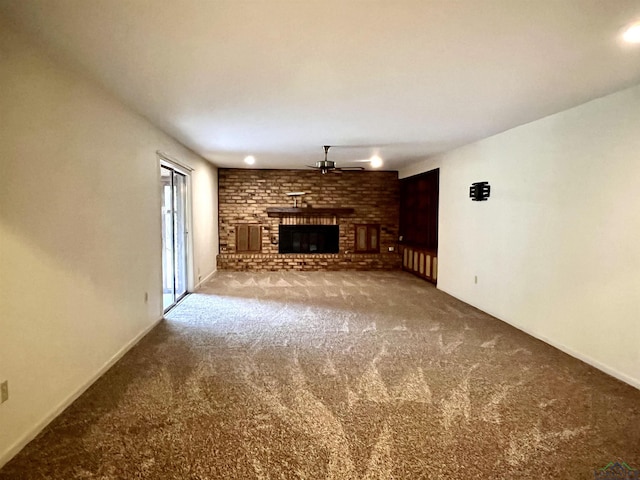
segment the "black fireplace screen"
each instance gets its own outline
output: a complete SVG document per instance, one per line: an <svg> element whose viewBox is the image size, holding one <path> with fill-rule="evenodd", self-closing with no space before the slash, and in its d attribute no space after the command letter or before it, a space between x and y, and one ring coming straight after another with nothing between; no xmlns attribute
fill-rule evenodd
<svg viewBox="0 0 640 480"><path fill-rule="evenodd" d="M339 253L339 225L279 225L279 253Z"/></svg>

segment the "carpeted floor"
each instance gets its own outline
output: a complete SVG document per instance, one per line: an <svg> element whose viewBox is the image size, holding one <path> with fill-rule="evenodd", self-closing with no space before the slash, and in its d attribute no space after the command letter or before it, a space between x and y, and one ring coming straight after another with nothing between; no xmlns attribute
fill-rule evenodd
<svg viewBox="0 0 640 480"><path fill-rule="evenodd" d="M435 289L432 285L403 272L267 273L218 273L202 292L190 296L153 331L0 472L0 479L334 479L594 479L594 470L616 460L640 468L640 392Z"/></svg>

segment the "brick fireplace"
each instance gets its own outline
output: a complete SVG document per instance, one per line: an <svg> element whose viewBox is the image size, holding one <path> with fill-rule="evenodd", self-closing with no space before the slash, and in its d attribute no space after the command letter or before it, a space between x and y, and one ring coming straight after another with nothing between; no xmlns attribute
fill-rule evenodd
<svg viewBox="0 0 640 480"><path fill-rule="evenodd" d="M312 170L273 170L219 169L219 225L220 251L217 258L218 270L301 270L400 269L400 258L397 245L399 214L399 183L397 172L375 171L331 173L324 175ZM332 246L333 253L321 252L318 233L337 232L337 245ZM289 192L306 192L296 200L296 208ZM283 245L287 248L295 253L281 253Z"/></svg>

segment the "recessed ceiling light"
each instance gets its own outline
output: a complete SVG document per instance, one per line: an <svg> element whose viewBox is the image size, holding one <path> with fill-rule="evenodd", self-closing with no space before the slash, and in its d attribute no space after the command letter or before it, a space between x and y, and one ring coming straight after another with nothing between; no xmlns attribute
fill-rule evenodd
<svg viewBox="0 0 640 480"><path fill-rule="evenodd" d="M623 34L622 37L625 42L632 43L640 43L640 22L637 22L626 29Z"/></svg>
<svg viewBox="0 0 640 480"><path fill-rule="evenodd" d="M244 160L245 164L249 165L253 165L255 162L255 157L251 155L247 156L246 156Z"/></svg>
<svg viewBox="0 0 640 480"><path fill-rule="evenodd" d="M370 164L372 168L379 168L383 165L383 161L382 160L379 156L375 155L373 155L370 159Z"/></svg>

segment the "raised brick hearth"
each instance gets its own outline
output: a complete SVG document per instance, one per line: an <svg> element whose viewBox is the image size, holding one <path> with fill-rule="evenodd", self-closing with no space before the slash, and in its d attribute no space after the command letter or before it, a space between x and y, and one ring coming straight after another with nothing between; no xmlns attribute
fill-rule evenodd
<svg viewBox="0 0 640 480"><path fill-rule="evenodd" d="M218 256L218 270L264 270L268 271L291 270L311 271L324 270L391 270L400 268L400 257L395 254L271 254L224 254Z"/></svg>
<svg viewBox="0 0 640 480"><path fill-rule="evenodd" d="M400 269L400 257L397 251L399 208L399 183L397 172L347 172L323 175L316 171L296 170L271 170L219 169L219 222L220 250L217 260L218 270L357 270ZM339 254L278 254L278 228L280 224L338 224L340 228ZM380 224L379 253L354 253L356 224ZM236 226L245 224L262 226L261 252L241 253L236 251ZM308 192L297 202L305 213L280 215L267 212L267 208L282 207L293 207L293 201L286 192ZM339 209L335 215L325 209Z"/></svg>

